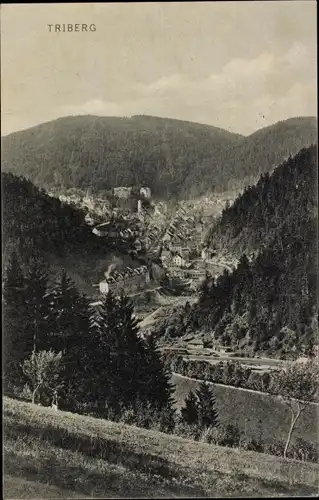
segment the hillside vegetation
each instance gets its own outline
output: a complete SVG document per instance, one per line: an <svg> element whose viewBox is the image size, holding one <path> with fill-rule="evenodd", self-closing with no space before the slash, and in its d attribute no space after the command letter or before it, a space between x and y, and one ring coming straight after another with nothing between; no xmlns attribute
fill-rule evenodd
<svg viewBox="0 0 319 500"><path fill-rule="evenodd" d="M102 192L115 186L142 185L150 186L155 196L168 198L175 197L184 198L197 196L208 191L222 191L252 179L281 162L290 154L295 154L301 147L308 146L316 140L316 119L311 117L290 119L259 131L246 138L216 127L177 120L144 116L125 118L86 116L64 117L2 138L2 169L28 177L39 186L46 188L92 188L93 192Z"/></svg>
<svg viewBox="0 0 319 500"><path fill-rule="evenodd" d="M4 450L5 498L13 498L13 488L18 489L12 478L18 478L17 483L28 484L28 490L23 491L19 498L35 498L40 490L42 498L62 495L63 488L67 489L64 497L69 496L104 498L136 497L149 498L151 494L154 498L171 496L175 497L186 496L192 497L245 496L305 495L316 494L318 467L312 464L307 464L256 453L224 448L113 422L62 412L57 413L47 408L4 398L4 426L5 446ZM60 494L55 493L58 487Z"/></svg>
<svg viewBox="0 0 319 500"><path fill-rule="evenodd" d="M187 331L203 331L212 337L240 349L286 356L311 355L318 333L316 310L317 256L316 249L316 199L315 195L316 163L316 146L302 150L293 158L281 165L270 175L262 175L257 185L246 189L230 208L225 209L210 238L210 245L217 250L222 245L229 253L247 251L249 258L243 253L236 268L232 271L225 270L218 278L208 277L203 283L198 303L180 317L179 325L175 325L177 335L182 335ZM258 249L253 256L251 251Z"/></svg>
<svg viewBox="0 0 319 500"><path fill-rule="evenodd" d="M275 240L281 243L282 239L286 237L288 232L295 237L306 238L306 246L311 235L306 234L306 230L314 221L317 211L316 189L317 171L317 147L313 145L307 149L303 148L294 157L290 157L270 173L262 174L255 185L246 187L243 193L237 197L233 204L224 209L220 218L211 231L208 240L209 245L221 252L225 251L240 256L243 252L250 254L255 251L268 246Z"/></svg>
<svg viewBox="0 0 319 500"><path fill-rule="evenodd" d="M13 251L17 252L24 264L36 256L45 262L50 268L53 276L63 268L67 269L68 273L82 291L92 296L95 291L92 285L100 279L110 263L115 260L119 267L129 265L135 267L140 264L131 259L125 250L117 246L115 249L109 245L107 239L102 239L92 234L92 230L84 221L85 213L75 207L62 203L59 199L49 196L44 190L37 187L27 179L3 171L2 176L3 212L3 261L5 269L9 258Z"/></svg>
<svg viewBox="0 0 319 500"><path fill-rule="evenodd" d="M290 156L297 154L301 149L317 142L317 121L315 117L297 117L281 121L273 125L265 127L257 131L245 138L229 157L228 163L228 173L231 178L238 178L238 174L246 181L245 184L254 183L262 173L269 172L275 167L280 164Z"/></svg>
<svg viewBox="0 0 319 500"><path fill-rule="evenodd" d="M214 389L220 419L225 424L238 425L240 431L249 439L253 439L257 441L261 441L265 444L272 444L285 442L290 424L291 416L288 407L280 397L255 391L219 384L208 382ZM292 438L292 443L296 443L300 439L313 443L317 443L317 421L318 405L311 402L307 409L301 416ZM185 399L188 395L190 391L194 391L199 387L200 381L197 379L173 373L171 380L175 388L174 396L176 400L176 407L180 408L184 405Z"/></svg>

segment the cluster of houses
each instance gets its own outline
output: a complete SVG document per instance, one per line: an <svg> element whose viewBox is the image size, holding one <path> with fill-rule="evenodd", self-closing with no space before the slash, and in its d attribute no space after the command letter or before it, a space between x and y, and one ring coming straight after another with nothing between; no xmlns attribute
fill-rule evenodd
<svg viewBox="0 0 319 500"><path fill-rule="evenodd" d="M168 273L171 278L177 278L181 280L187 280L188 283L191 289L196 289L205 278L210 266L210 260L214 254L210 249L206 248L202 249L201 258L190 259L190 251L188 248L184 248L177 246L170 246L169 250L163 250L161 256L163 267L167 269Z"/></svg>
<svg viewBox="0 0 319 500"><path fill-rule="evenodd" d="M132 196L133 187L132 186L128 187L120 186L122 187L117 187L113 188L113 195L119 198L126 199ZM151 198L151 191L149 187L141 187L139 191L140 196L142 196L145 198Z"/></svg>
<svg viewBox="0 0 319 500"><path fill-rule="evenodd" d="M113 271L112 275L107 276L104 280L99 283L99 290L102 295L106 295L110 291L116 294L120 294L122 292L128 293L132 293L137 292L144 289L146 285L150 282L150 274L149 269L145 266L141 266L137 268L128 267L123 271L119 271L117 270Z"/></svg>
<svg viewBox="0 0 319 500"><path fill-rule="evenodd" d="M189 248L183 248L180 246L176 246L171 245L168 249L163 250L161 256L162 262L165 267L172 268L177 267L181 268L188 269L197 264L198 264L199 260L190 260L190 252L191 252ZM215 254L213 251L206 247L201 250L201 261L205 262L210 260Z"/></svg>
<svg viewBox="0 0 319 500"><path fill-rule="evenodd" d="M135 217L129 216L117 216L108 221L103 223L96 226L92 229L92 233L100 237L119 238L123 240L133 239L137 239L139 237L141 229L140 225L141 223L139 219Z"/></svg>
<svg viewBox="0 0 319 500"><path fill-rule="evenodd" d="M94 214L100 217L104 217L110 214L110 208L109 204L105 199L93 197L86 193L85 197L78 194L59 195L59 200L63 203L76 206L87 211L85 221L89 224L93 225L94 221Z"/></svg>

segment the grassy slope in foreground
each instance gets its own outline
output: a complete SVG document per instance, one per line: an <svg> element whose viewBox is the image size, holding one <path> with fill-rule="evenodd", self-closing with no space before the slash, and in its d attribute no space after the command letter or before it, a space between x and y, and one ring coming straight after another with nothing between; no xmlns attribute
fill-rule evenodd
<svg viewBox="0 0 319 500"><path fill-rule="evenodd" d="M89 497L123 497L204 496L239 496L310 495L316 493L318 470L316 465L281 459L277 457L215 446L126 425L63 412L56 413L50 409L10 399L4 397L4 472L7 480L4 486L5 499L11 498L20 481L23 485L28 481L29 488L19 493L20 498L35 498L40 492L41 498L59 496L55 488L68 490L64 497L70 497L70 491ZM13 478L17 478L16 486ZM33 481L34 489L30 487Z"/></svg>

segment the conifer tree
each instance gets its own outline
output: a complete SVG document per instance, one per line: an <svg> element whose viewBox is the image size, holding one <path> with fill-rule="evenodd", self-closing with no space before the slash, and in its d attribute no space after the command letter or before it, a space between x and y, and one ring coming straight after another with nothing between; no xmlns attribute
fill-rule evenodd
<svg viewBox="0 0 319 500"><path fill-rule="evenodd" d="M48 277L45 265L41 258L33 257L28 264L28 269L25 278L25 291L24 295L25 299L26 313L24 320L25 330L25 335L29 338L33 337L33 352L46 347L46 338L48 326L49 314L49 300L47 292L47 287Z"/></svg>
<svg viewBox="0 0 319 500"><path fill-rule="evenodd" d="M198 410L198 422L201 427L213 427L218 425L218 413L216 407L216 402L212 387L206 382L201 382L196 392L196 395L198 399L197 412Z"/></svg>
<svg viewBox="0 0 319 500"><path fill-rule="evenodd" d="M62 352L62 359L65 365L63 370L65 394L64 395L64 404L68 400L77 399L83 383L83 362L86 351L86 346L89 333L89 319L88 302L85 296L80 295L75 285L66 274L65 270L62 270L49 294L50 304L50 309L48 329L47 348L53 349L56 352Z"/></svg>
<svg viewBox="0 0 319 500"><path fill-rule="evenodd" d="M137 321L134 317L133 307L130 301L124 296L117 298L110 292L102 299L100 309L93 314L90 328L91 336L91 341L94 346L91 351L91 360L87 363L95 369L88 369L89 381L92 403L96 403L98 413L103 414L108 406L115 413L124 407L134 407L136 402L143 405L151 404L153 408L159 410L170 407L172 390L169 384L169 379L155 345L153 341L143 341L138 333Z"/></svg>
<svg viewBox="0 0 319 500"><path fill-rule="evenodd" d="M123 357L125 353L123 342L119 329L120 322L118 301L111 291L107 295L101 298L101 304L98 309L93 310L90 319L90 349L86 349L86 368L85 368L87 388L88 388L86 401L92 405L101 416L105 414L107 406L114 409L122 398L121 388L125 385L122 379L122 372L121 368Z"/></svg>
<svg viewBox="0 0 319 500"><path fill-rule="evenodd" d="M198 420L197 398L193 391L190 391L188 395L185 399L185 405L181 410L181 414L183 421L189 425L197 424Z"/></svg>
<svg viewBox="0 0 319 500"><path fill-rule="evenodd" d="M119 349L117 360L118 360L118 370L121 374L121 390L124 397L124 401L130 401L137 395L143 399L142 380L144 372L144 348L142 340L138 334L137 320L135 319L133 305L127 297L121 296L118 300L118 314L119 320L117 326L117 337Z"/></svg>
<svg viewBox="0 0 319 500"><path fill-rule="evenodd" d="M32 353L33 337L28 338L25 334L24 327L24 319L26 314L25 299L25 278L20 265L17 253L13 252L5 272L3 291L3 326L4 364L4 374L5 388L12 383L19 385L22 381L22 374L20 368L20 364L25 356Z"/></svg>
<svg viewBox="0 0 319 500"><path fill-rule="evenodd" d="M85 297L81 296L72 280L66 274L65 270L62 270L56 281L55 285L51 288L49 296L50 300L50 340L50 347L56 351L64 353L71 348L77 347L78 343L81 338L80 334L83 329L89 327L89 317L87 309L88 303Z"/></svg>
<svg viewBox="0 0 319 500"><path fill-rule="evenodd" d="M165 408L168 414L173 404L173 388L170 382L170 373L165 367L164 363L157 348L157 344L154 334L147 337L145 342L146 358L146 362L144 367L145 373L144 377L147 397L148 402L152 404L154 408L161 410Z"/></svg>

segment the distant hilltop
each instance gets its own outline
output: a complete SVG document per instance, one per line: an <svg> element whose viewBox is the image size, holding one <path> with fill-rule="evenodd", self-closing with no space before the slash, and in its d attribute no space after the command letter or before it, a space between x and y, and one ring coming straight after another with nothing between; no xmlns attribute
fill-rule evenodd
<svg viewBox="0 0 319 500"><path fill-rule="evenodd" d="M317 142L317 121L315 117L299 117L286 120L259 130L247 137L212 126L178 120L144 116L128 118L90 116L65 117L2 137L2 170L27 177L38 186L47 190L76 188L85 190L90 186L94 192L117 189L133 186L147 187L155 199L192 199L208 192L217 193L254 183L261 173L270 171L286 158L295 154L301 149Z"/></svg>

